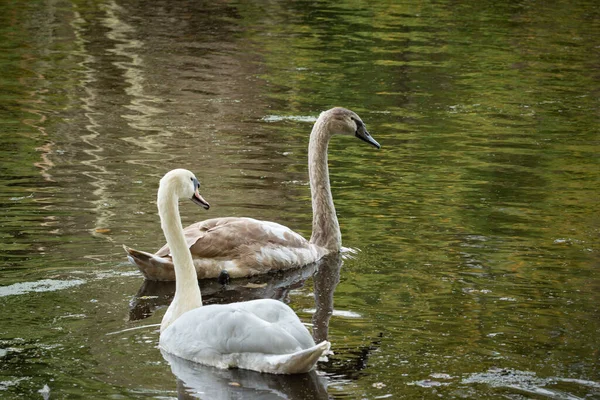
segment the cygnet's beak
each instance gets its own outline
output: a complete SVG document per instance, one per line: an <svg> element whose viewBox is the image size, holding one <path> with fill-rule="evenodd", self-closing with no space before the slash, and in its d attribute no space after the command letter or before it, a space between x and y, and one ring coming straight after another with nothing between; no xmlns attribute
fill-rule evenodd
<svg viewBox="0 0 600 400"><path fill-rule="evenodd" d="M364 141L372 145L378 149L380 149L381 145L372 137L364 127L362 127L356 130L355 136Z"/></svg>
<svg viewBox="0 0 600 400"><path fill-rule="evenodd" d="M207 210L210 208L210 204L200 195L198 189L196 189L194 194L191 199L193 202L201 206L205 209Z"/></svg>

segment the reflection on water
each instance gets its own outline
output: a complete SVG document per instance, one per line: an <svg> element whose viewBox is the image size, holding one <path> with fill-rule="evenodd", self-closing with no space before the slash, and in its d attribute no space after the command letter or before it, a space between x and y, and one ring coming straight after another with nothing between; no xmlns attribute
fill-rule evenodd
<svg viewBox="0 0 600 400"><path fill-rule="evenodd" d="M203 304L224 304L266 298L276 299L286 303L290 302L289 296L291 291L301 288L306 280L319 268L320 263L315 263L302 268L254 277L232 280L228 285L222 285L215 280L199 280L202 296ZM175 294L175 282L168 282L144 280L137 293L130 303L130 321L145 319L152 315L157 308L169 306Z"/></svg>
<svg viewBox="0 0 600 400"><path fill-rule="evenodd" d="M567 399L571 400L580 399L581 397L569 394L583 390L592 389L600 389L600 384L596 382L579 379L574 379L555 377L541 378L532 372L493 368L489 370L481 373L475 373L462 379L462 384L471 384L478 383L501 388L511 388L515 389L519 392L534 395L538 395L547 398ZM445 379L453 379L453 377L442 377Z"/></svg>
<svg viewBox="0 0 600 400"><path fill-rule="evenodd" d="M226 370L205 366L182 359L161 351L164 358L170 364L172 373L178 378L177 389L179 399L204 399L208 400L237 398L244 399L328 399L326 378L318 375L314 370L307 374L290 375L263 374L252 371L240 369L230 369Z"/></svg>
<svg viewBox="0 0 600 400"><path fill-rule="evenodd" d="M16 295L20 295L32 292L41 292L61 290L67 288L83 284L86 281L77 279L69 280L62 280L46 279L41 281L29 282L22 282L10 285L0 287L0 297Z"/></svg>
<svg viewBox="0 0 600 400"><path fill-rule="evenodd" d="M600 396L598 368L600 283L598 268L599 229L598 86L597 71L600 30L597 2L479 2L475 1L329 2L154 1L118 0L45 2L36 0L0 4L0 87L0 295L0 398L36 398L47 392L51 398L162 398L174 396L173 374L155 347L158 337L155 327L172 295L172 287L147 285L124 257L120 243L155 249L164 242L154 202L159 178L169 169L183 166L197 173L212 207L207 216L194 209L182 210L185 225L201 218L235 215L277 221L309 236L311 220L306 152L312 122L319 112L339 104L356 110L385 148L375 154L338 137L330 143L329 160L333 194L345 245L362 250L352 257L281 275L237 281L226 287L202 281L209 302L226 302L268 297L288 302L318 338L329 337L335 353L319 364L314 396L357 398L486 398L536 396L542 398L592 398Z"/></svg>
<svg viewBox="0 0 600 400"><path fill-rule="evenodd" d="M316 343L328 340L329 324L330 319L334 311L334 293L340 279L340 272L343 264L343 260L341 254L333 254L322 259L313 278L315 305L315 310L312 318L313 328L313 336Z"/></svg>

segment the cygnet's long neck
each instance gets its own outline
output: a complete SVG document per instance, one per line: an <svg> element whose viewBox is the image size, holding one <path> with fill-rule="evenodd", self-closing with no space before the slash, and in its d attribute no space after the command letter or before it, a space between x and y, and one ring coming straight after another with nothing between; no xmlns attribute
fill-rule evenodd
<svg viewBox="0 0 600 400"><path fill-rule="evenodd" d="M328 168L328 158L327 154L330 135L327 126L327 117L322 114L316 122L310 136L308 155L309 178L310 182L313 214L312 233L310 242L320 247L325 248L330 251L339 251L341 247L341 234L331 192Z"/></svg>
<svg viewBox="0 0 600 400"><path fill-rule="evenodd" d="M164 187L161 183L158 193L158 200L157 202L162 228L172 255L176 279L176 288L174 298L163 318L161 325L161 332L165 329L180 316L184 313L188 311L202 306L202 299L196 273L191 255L186 243L178 205L178 198L168 187Z"/></svg>

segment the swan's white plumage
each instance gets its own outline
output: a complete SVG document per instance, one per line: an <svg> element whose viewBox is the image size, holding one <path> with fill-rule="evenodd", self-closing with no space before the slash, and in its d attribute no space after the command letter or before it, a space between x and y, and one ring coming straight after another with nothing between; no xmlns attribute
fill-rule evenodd
<svg viewBox="0 0 600 400"><path fill-rule="evenodd" d="M284 304L276 300L263 299L225 305L214 305L202 307L184 314L160 334L160 348L181 358L222 368L236 367L272 373L288 373L307 372L323 352L329 349L329 345L326 341L316 346L311 335L292 310ZM292 367L287 364L288 360L306 351L305 360Z"/></svg>
<svg viewBox="0 0 600 400"><path fill-rule="evenodd" d="M208 205L197 192L199 185L191 172L184 170L172 170L161 179L157 201L161 223L168 244L172 250L174 270L176 277L176 289L174 298L162 319L159 346L166 352L191 361L221 368L241 368L264 372L282 374L302 373L310 371L323 353L329 349L329 342L324 341L316 345L311 335L290 307L276 300L265 299L222 305L202 306L201 295L191 255L187 248L178 208L178 198L200 198L207 209Z"/></svg>
<svg viewBox="0 0 600 400"><path fill-rule="evenodd" d="M210 219L190 225L184 231L186 243L192 255L198 279L218 277L224 269L232 278L252 276L269 272L303 266L317 261L327 254L341 251L341 235L330 188L327 158L328 143L332 135L337 134L356 136L378 148L379 144L369 135L361 119L353 111L337 107L322 113L315 123L310 138L308 153L308 163L313 213L312 235L310 241L288 228L277 223L249 218L228 217ZM140 269L146 279L155 280L175 280L171 250L166 244L154 254L126 248L128 259Z"/></svg>

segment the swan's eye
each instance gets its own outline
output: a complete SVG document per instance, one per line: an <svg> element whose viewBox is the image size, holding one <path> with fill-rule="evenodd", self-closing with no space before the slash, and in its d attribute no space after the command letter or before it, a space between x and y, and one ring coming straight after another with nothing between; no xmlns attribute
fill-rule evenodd
<svg viewBox="0 0 600 400"><path fill-rule="evenodd" d="M362 127L364 127L364 125L362 121L353 117L351 117L351 120L354 121L357 127L357 130L361 128Z"/></svg>

